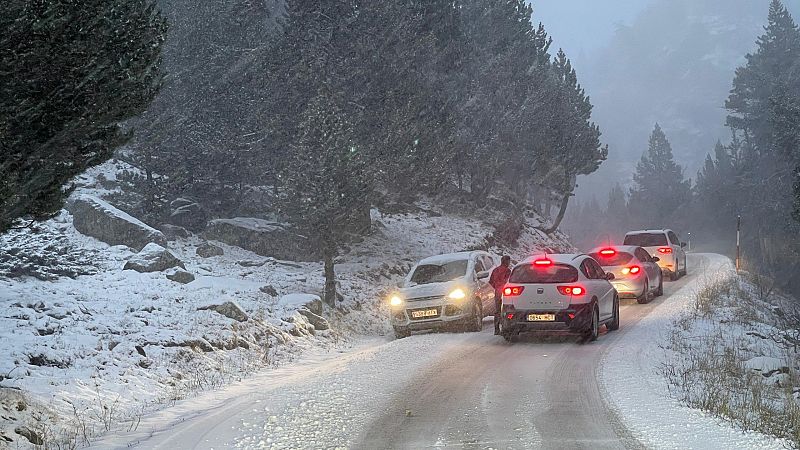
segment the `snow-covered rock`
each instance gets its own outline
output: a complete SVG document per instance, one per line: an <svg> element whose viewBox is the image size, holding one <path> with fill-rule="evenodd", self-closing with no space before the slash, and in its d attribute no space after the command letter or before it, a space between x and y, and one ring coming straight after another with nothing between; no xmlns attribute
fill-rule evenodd
<svg viewBox="0 0 800 450"><path fill-rule="evenodd" d="M228 301L219 305L211 305L199 308L197 310L210 310L229 318L241 322L245 322L249 319L247 315L240 305L232 301Z"/></svg>
<svg viewBox="0 0 800 450"><path fill-rule="evenodd" d="M278 305L283 307L287 310L292 311L306 309L317 315L322 314L322 310L323 304L321 299L318 295L301 293L287 294L280 298Z"/></svg>
<svg viewBox="0 0 800 450"><path fill-rule="evenodd" d="M95 238L110 245L125 245L139 251L151 242L166 246L167 240L163 233L149 226L137 219L122 211L105 201L91 195L83 195L71 201L67 208L73 216L74 227L82 234Z"/></svg>
<svg viewBox="0 0 800 450"><path fill-rule="evenodd" d="M168 272L166 275L167 278L178 283L185 284L191 283L195 280L195 276L191 273L184 270L176 269Z"/></svg>
<svg viewBox="0 0 800 450"><path fill-rule="evenodd" d="M165 248L155 243L149 243L140 252L129 259L124 266L123 270L132 270L143 273L152 272L159 272L170 268L177 267L185 269L185 265L176 257Z"/></svg>
<svg viewBox="0 0 800 450"><path fill-rule="evenodd" d="M232 219L220 219L212 220L203 234L206 239L219 241L226 244L242 248L263 256L269 256L279 259L298 261L313 261L318 260L318 252L312 246L307 238L294 232L285 224L254 218L236 218Z"/></svg>
<svg viewBox="0 0 800 450"><path fill-rule="evenodd" d="M192 235L188 230L180 226L169 224L162 224L159 228L160 230L165 236L169 241L174 241L178 239L183 239L188 238Z"/></svg>
<svg viewBox="0 0 800 450"><path fill-rule="evenodd" d="M207 242L205 242L196 248L196 255L204 258L208 258L216 256L223 256L224 252L222 248Z"/></svg>

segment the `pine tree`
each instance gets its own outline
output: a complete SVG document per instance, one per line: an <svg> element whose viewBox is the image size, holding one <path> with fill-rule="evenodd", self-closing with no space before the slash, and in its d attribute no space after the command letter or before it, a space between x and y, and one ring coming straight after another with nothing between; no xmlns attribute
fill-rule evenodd
<svg viewBox="0 0 800 450"><path fill-rule="evenodd" d="M5 0L0 7L0 109L0 232L9 228L15 219L24 216L39 220L51 217L59 211L71 189L68 184L73 177L111 157L113 150L128 140L130 136L119 124L140 113L149 105L161 86L161 50L167 27L153 0L87 0L83 1L51 0L32 2L25 0Z"/></svg>
<svg viewBox="0 0 800 450"><path fill-rule="evenodd" d="M644 153L634 175L635 187L630 190L630 212L634 219L638 219L643 226L655 226L659 224L659 220L668 217L678 210L680 206L688 202L690 195L690 182L685 180L681 166L675 163L671 146L665 134L657 123L650 138L648 151Z"/></svg>

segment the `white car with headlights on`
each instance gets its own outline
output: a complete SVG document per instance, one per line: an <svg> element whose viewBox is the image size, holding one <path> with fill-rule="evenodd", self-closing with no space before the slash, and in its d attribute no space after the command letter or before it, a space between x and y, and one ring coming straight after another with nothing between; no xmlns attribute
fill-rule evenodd
<svg viewBox="0 0 800 450"><path fill-rule="evenodd" d="M605 324L609 331L617 330L619 326L619 297L609 280L614 280L614 275L605 273L600 264L588 255L564 254L555 254L529 258L514 267L508 283L504 289L501 322L501 334L509 342L524 331L567 331L580 333L588 340L596 340L599 334L599 327Z"/></svg>
<svg viewBox="0 0 800 450"><path fill-rule="evenodd" d="M614 274L615 278L611 282L621 298L636 298L639 304L649 303L653 298L663 295L663 275L658 263L660 258L651 256L648 252L641 247L635 246L605 246L593 249L589 255L599 262L605 272Z"/></svg>
<svg viewBox="0 0 800 450"><path fill-rule="evenodd" d="M390 295L391 320L397 338L407 337L412 331L444 328L450 326L464 327L467 331L481 331L483 318L494 313L494 290L488 283L491 271L496 265L496 259L485 251L472 251L435 256L424 259L412 268L398 290Z"/></svg>

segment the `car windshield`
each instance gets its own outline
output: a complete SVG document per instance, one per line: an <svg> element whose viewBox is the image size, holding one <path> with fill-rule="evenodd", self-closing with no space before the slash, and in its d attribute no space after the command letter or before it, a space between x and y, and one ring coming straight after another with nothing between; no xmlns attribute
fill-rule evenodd
<svg viewBox="0 0 800 450"><path fill-rule="evenodd" d="M663 246L668 245L667 239L665 233L644 233L640 234L627 235L623 244L628 245L644 247Z"/></svg>
<svg viewBox="0 0 800 450"><path fill-rule="evenodd" d="M611 255L604 255L600 253L593 253L589 255L593 258L603 266L605 267L612 266L616 266L623 265L627 263L633 258L632 254L625 252L617 252Z"/></svg>
<svg viewBox="0 0 800 450"><path fill-rule="evenodd" d="M571 283L578 280L578 273L577 269L569 265L563 264L556 264L548 266L535 266L531 264L524 264L514 268L509 280L512 283L528 284L547 283Z"/></svg>
<svg viewBox="0 0 800 450"><path fill-rule="evenodd" d="M465 277L468 264L468 260L457 260L439 264L424 264L417 266L409 281L414 284L426 284L450 281L458 278Z"/></svg>

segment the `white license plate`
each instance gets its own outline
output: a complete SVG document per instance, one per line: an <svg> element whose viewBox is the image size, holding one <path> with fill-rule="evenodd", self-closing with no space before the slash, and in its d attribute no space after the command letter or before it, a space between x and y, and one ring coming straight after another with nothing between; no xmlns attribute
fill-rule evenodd
<svg viewBox="0 0 800 450"><path fill-rule="evenodd" d="M438 309L426 309L428 310L424 310L412 311L412 318L418 318L435 317L439 315Z"/></svg>
<svg viewBox="0 0 800 450"><path fill-rule="evenodd" d="M554 322L556 318L555 319L555 314L529 314L527 318L528 322Z"/></svg>

